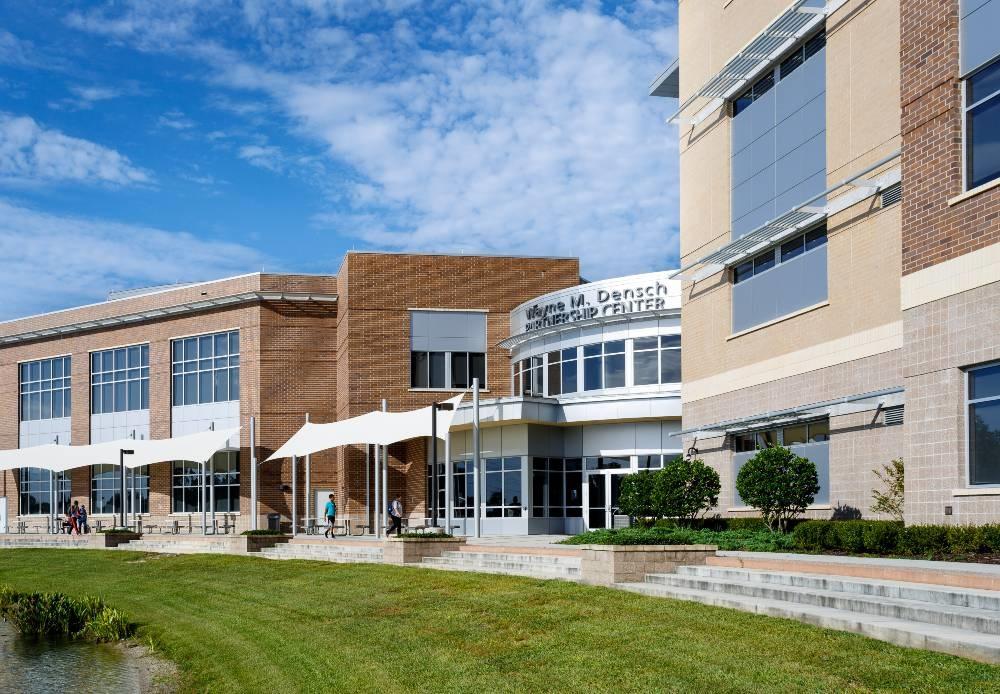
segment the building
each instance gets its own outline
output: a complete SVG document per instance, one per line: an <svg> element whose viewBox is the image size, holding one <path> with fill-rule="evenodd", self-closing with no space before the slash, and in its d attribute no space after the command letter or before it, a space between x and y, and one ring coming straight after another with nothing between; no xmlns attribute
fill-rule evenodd
<svg viewBox="0 0 1000 694"><path fill-rule="evenodd" d="M680 99L672 120L680 129L681 213L684 354L683 365L684 443L719 471L723 484L719 511L730 516L748 512L733 486L739 467L760 447L782 442L817 463L821 488L809 517L870 517L871 492L877 482L872 470L900 456L906 460L906 522L979 522L1000 519L1000 389L995 362L1000 357L1000 161L995 154L1000 131L1000 75L999 0L735 0L725 2L679 1L680 59L655 81L650 94Z"/></svg>
<svg viewBox="0 0 1000 694"><path fill-rule="evenodd" d="M165 438L218 427L244 426L239 440L211 461L214 510L235 519L236 529L249 527L249 419L255 417L258 460L264 460L309 418L316 423L344 419L379 408L384 398L393 411L413 409L467 388L472 377L479 377L490 397L510 394L509 353L497 345L509 336L510 311L535 295L580 284L577 259L360 253L348 253L336 277L257 273L208 282L111 294L106 302L0 323L0 450L51 443L86 444L125 438ZM76 469L54 479L35 469L0 474L0 533L20 521L44 529L51 509L52 484L56 487L58 510L75 500L87 505L93 519L111 523L122 503L116 466ZM125 501L149 525L200 523L199 467L179 462L136 471L136 498ZM352 447L311 456L310 503L335 492L342 513L363 521L367 509L365 450ZM400 494L408 514L421 518L425 512L426 440L390 447L389 492ZM291 465L286 461L260 465L258 510L263 527L270 512L290 519ZM298 490L306 489L305 469L298 465ZM308 515L304 499L298 516Z"/></svg>

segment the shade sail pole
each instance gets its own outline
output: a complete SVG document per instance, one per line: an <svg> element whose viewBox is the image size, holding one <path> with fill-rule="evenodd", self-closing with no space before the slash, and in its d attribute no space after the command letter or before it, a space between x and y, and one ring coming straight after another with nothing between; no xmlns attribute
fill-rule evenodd
<svg viewBox="0 0 1000 694"><path fill-rule="evenodd" d="M451 533L452 528L453 502L453 470L451 462L450 447L450 431L445 433L444 441L445 471L445 524L444 533ZM434 445L436 445L435 439Z"/></svg>
<svg viewBox="0 0 1000 694"><path fill-rule="evenodd" d="M365 462L366 484L366 502L365 506L366 510L366 524L368 524L370 531L371 517L371 476L370 445L365 443Z"/></svg>
<svg viewBox="0 0 1000 694"><path fill-rule="evenodd" d="M381 538L382 532L379 509L381 502L381 446L373 445L374 461L374 468L373 472L374 482L374 497L375 501L374 505L373 514L374 533L377 538Z"/></svg>
<svg viewBox="0 0 1000 694"><path fill-rule="evenodd" d="M473 378L473 453L474 491L474 538L481 538L481 485L480 436L479 401L480 389L479 378Z"/></svg>
<svg viewBox="0 0 1000 694"><path fill-rule="evenodd" d="M203 461L201 464L201 496L202 534L207 536L207 495L206 497L207 487L206 481L207 473L207 463Z"/></svg>
<svg viewBox="0 0 1000 694"><path fill-rule="evenodd" d="M215 534L216 524L216 511L215 488L215 459L214 454L210 460L209 473L209 499L210 511L213 533L211 534Z"/></svg>
<svg viewBox="0 0 1000 694"><path fill-rule="evenodd" d="M293 538L297 536L297 467L298 457L293 455L292 458L292 484L291 507L291 512L292 534Z"/></svg>
<svg viewBox="0 0 1000 694"><path fill-rule="evenodd" d="M257 478L258 470L258 465L256 455L256 436L255 417L251 415L249 424L250 428L250 451L251 479L251 506L250 529L257 530L259 525L258 510L258 482Z"/></svg>
<svg viewBox="0 0 1000 694"><path fill-rule="evenodd" d="M382 488L383 498L380 507L380 513L385 519L386 524L388 520L386 512L389 500L388 473L389 467L388 444L383 447L382 463L383 461L382 474ZM387 412L387 400L383 398L381 402L381 408L383 412Z"/></svg>
<svg viewBox="0 0 1000 694"><path fill-rule="evenodd" d="M311 487L311 455L306 453L305 460L305 524L307 527L314 514L311 513L312 498ZM309 413L305 413L305 421L307 425L310 420Z"/></svg>

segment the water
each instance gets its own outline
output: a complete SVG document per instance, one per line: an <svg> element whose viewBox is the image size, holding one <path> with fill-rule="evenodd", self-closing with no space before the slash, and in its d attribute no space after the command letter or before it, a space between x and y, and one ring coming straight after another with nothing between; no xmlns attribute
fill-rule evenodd
<svg viewBox="0 0 1000 694"><path fill-rule="evenodd" d="M63 694L70 693L103 694L118 694L140 691L139 668L122 651L112 646L65 640L38 640L21 638L10 624L0 621L0 691L22 694Z"/></svg>

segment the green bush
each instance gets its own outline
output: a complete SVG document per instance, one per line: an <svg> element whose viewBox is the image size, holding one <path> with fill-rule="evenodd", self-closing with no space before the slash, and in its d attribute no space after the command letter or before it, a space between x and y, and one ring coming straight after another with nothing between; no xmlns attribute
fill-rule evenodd
<svg viewBox="0 0 1000 694"><path fill-rule="evenodd" d="M855 553L861 553L865 551L864 538L863 532L864 528L864 521L842 521L834 524L831 527L836 534L836 541L840 548L848 552Z"/></svg>
<svg viewBox="0 0 1000 694"><path fill-rule="evenodd" d="M73 598L61 593L20 593L5 585L0 585L0 617L9 621L19 633L32 636L66 636L97 641L112 641L127 638L134 633L134 628L124 613L106 606L101 599L93 597Z"/></svg>
<svg viewBox="0 0 1000 694"><path fill-rule="evenodd" d="M923 556L942 554L948 551L948 526L916 525L905 527L901 530L898 545L899 553L908 555Z"/></svg>
<svg viewBox="0 0 1000 694"><path fill-rule="evenodd" d="M691 522L718 504L718 497L721 490L720 477L716 471L699 459L688 459L678 457L668 463L656 474L654 498L656 509L660 516L683 519Z"/></svg>
<svg viewBox="0 0 1000 694"><path fill-rule="evenodd" d="M759 510L766 524L772 529L785 529L788 520L802 513L813 501L819 490L818 477L815 464L803 457L795 455L789 448L778 446L761 450L742 466L736 480L737 491L746 504Z"/></svg>
<svg viewBox="0 0 1000 694"><path fill-rule="evenodd" d="M660 510L657 498L657 473L647 470L636 473L624 475L621 481L618 503L619 511L633 519L660 519L664 514Z"/></svg>
<svg viewBox="0 0 1000 694"><path fill-rule="evenodd" d="M795 528L793 534L795 546L800 549L815 552L827 550L855 553L888 554L897 552L898 540L902 524L894 521L854 521L810 520L798 524Z"/></svg>
<svg viewBox="0 0 1000 694"><path fill-rule="evenodd" d="M788 535L767 530L749 531L729 531L696 530L685 528L628 528L615 530L604 529L587 532L564 540L563 544L579 545L584 544L611 545L716 545L722 550L740 551L783 552L792 548L792 538Z"/></svg>
<svg viewBox="0 0 1000 694"><path fill-rule="evenodd" d="M901 522L893 521L869 521L864 523L863 532L865 551L874 554L890 554L896 551L902 526Z"/></svg>
<svg viewBox="0 0 1000 694"><path fill-rule="evenodd" d="M125 614L117 609L106 607L86 623L81 635L89 640L101 643L119 641L130 637L134 632L134 628Z"/></svg>
<svg viewBox="0 0 1000 694"><path fill-rule="evenodd" d="M1000 553L1000 525L996 524L983 525L983 541L987 551L995 553Z"/></svg>
<svg viewBox="0 0 1000 694"><path fill-rule="evenodd" d="M731 530L766 530L767 526L763 519L756 517L747 517L745 518L734 518L728 519L727 527Z"/></svg>
<svg viewBox="0 0 1000 694"><path fill-rule="evenodd" d="M948 530L947 538L949 551L953 554L973 554L978 553L986 549L985 544L985 536L983 528L978 526L950 526Z"/></svg>
<svg viewBox="0 0 1000 694"><path fill-rule="evenodd" d="M241 533L242 536L281 536L287 534L277 530L263 529L259 529L257 530L246 530Z"/></svg>

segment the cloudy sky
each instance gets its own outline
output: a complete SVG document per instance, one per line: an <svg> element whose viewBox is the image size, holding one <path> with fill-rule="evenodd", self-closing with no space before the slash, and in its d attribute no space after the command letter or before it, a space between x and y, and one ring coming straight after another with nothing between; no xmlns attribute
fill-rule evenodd
<svg viewBox="0 0 1000 694"><path fill-rule="evenodd" d="M674 103L646 96L649 84L676 52L676 0L613 2L349 0L120 0L104 3L0 3L0 320L102 299L109 290L259 270L335 273L345 250L360 249L579 255L585 276L592 279L677 266L677 132L663 123Z"/></svg>

